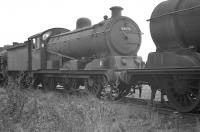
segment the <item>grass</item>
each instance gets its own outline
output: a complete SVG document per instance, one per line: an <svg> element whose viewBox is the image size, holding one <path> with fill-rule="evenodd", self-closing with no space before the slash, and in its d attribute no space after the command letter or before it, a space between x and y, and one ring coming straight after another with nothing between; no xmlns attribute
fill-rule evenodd
<svg viewBox="0 0 200 132"><path fill-rule="evenodd" d="M176 115L173 115L166 117L155 112L148 106L140 106L128 103L129 104L121 104L116 102L102 101L97 99L91 95L87 93L82 93L70 95L66 93L61 92L46 92L38 90L30 89L20 89L19 85L15 83L10 83L9 85L3 88L0 88L0 132L198 132L200 129L200 124L197 119L195 126L187 122L183 122L183 119L179 119Z"/></svg>

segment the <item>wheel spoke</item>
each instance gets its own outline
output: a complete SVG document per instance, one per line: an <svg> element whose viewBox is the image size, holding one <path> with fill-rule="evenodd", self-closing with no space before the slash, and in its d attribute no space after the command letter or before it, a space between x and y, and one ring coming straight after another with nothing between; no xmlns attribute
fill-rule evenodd
<svg viewBox="0 0 200 132"><path fill-rule="evenodd" d="M190 103L194 103L194 102L191 96L187 94L188 95L186 95L188 100Z"/></svg>
<svg viewBox="0 0 200 132"><path fill-rule="evenodd" d="M181 101L181 97L176 95L176 97L174 93L174 95L174 99L175 97L176 101L180 102Z"/></svg>
<svg viewBox="0 0 200 132"><path fill-rule="evenodd" d="M182 104L182 96L178 96L179 98L178 102L181 104Z"/></svg>
<svg viewBox="0 0 200 132"><path fill-rule="evenodd" d="M99 98L100 98L101 94L103 88L102 81L100 78L96 77L97 78L93 77L95 78L89 78L87 81L86 86L90 93L91 93Z"/></svg>
<svg viewBox="0 0 200 132"><path fill-rule="evenodd" d="M194 90L188 89L188 92L191 94L196 98L198 97L198 91L196 90L194 91ZM196 92L195 92L196 91Z"/></svg>
<svg viewBox="0 0 200 132"><path fill-rule="evenodd" d="M95 83L92 89L93 94L94 93L97 93L97 88L98 88L96 83Z"/></svg>
<svg viewBox="0 0 200 132"><path fill-rule="evenodd" d="M187 96L186 95L182 95L183 101L183 106L186 106L191 104L188 104Z"/></svg>

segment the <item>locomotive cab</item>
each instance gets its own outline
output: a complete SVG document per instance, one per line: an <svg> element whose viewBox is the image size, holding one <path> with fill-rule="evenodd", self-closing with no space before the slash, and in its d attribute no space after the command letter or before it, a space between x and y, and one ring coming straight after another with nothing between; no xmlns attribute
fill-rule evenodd
<svg viewBox="0 0 200 132"><path fill-rule="evenodd" d="M49 69L58 69L59 67L59 60L61 58L55 55L49 55L52 54L47 51L47 44L49 37L53 36L51 35L56 35L64 32L68 32L69 31L68 29L60 28L54 28L47 30L41 33L39 33L30 37L29 38L30 52L31 57L30 59L32 60L31 64L31 68L32 70ZM52 57L53 59L53 60L51 59Z"/></svg>

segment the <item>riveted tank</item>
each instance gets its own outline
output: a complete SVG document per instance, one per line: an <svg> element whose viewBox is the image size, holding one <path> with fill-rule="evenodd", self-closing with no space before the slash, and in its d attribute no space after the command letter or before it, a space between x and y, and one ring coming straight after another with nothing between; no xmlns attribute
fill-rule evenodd
<svg viewBox="0 0 200 132"><path fill-rule="evenodd" d="M115 6L109 9L112 11L112 17L108 19L105 19L97 24L91 25L91 21L87 18L82 18L78 19L77 24L77 29L64 33L56 35L51 36L48 40L47 45L47 50L53 51L66 56L74 58L88 57L97 56L95 57L111 56L120 55L129 56L136 55L140 47L141 41L141 33L139 28L137 24L131 19L127 17L121 15L121 11L123 8Z"/></svg>
<svg viewBox="0 0 200 132"><path fill-rule="evenodd" d="M151 16L150 23L150 29L151 35L156 46L158 50L164 50L175 49L184 48L195 47L200 53L200 36L199 38L200 30L200 0L168 0L159 4L154 10Z"/></svg>

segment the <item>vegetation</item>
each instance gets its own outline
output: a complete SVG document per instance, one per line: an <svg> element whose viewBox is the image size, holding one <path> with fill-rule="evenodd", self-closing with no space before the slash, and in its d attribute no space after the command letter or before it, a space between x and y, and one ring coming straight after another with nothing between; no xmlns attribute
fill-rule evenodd
<svg viewBox="0 0 200 132"><path fill-rule="evenodd" d="M178 132L194 132L200 130L200 126L199 121L194 125L185 122L177 116L173 115L166 117L155 112L148 106L140 106L128 103L129 104L122 104L118 102L101 101L97 99L85 91L84 90L74 94L70 95L62 91L52 92L46 92L29 88L27 89L20 89L20 86L16 83L12 82L5 87L0 89L0 132Z"/></svg>

